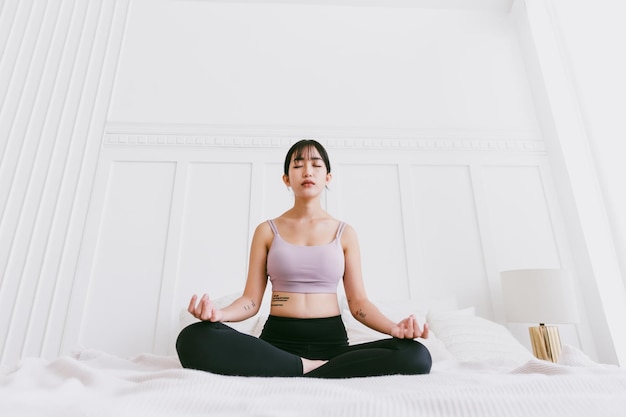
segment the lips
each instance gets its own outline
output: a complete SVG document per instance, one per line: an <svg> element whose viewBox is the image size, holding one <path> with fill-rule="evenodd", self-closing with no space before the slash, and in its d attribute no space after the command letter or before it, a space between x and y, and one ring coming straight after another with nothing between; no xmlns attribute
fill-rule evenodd
<svg viewBox="0 0 626 417"><path fill-rule="evenodd" d="M315 185L315 182L311 181L305 181L301 183L302 186L313 185Z"/></svg>

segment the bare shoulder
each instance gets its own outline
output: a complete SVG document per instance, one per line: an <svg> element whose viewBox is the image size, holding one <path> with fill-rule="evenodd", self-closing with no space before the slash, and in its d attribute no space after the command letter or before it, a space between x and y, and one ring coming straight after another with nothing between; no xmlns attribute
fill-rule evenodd
<svg viewBox="0 0 626 417"><path fill-rule="evenodd" d="M354 227L348 223L346 222L341 222L344 223L344 229L343 234L346 235L346 234L349 235L357 237L356 236L356 231Z"/></svg>
<svg viewBox="0 0 626 417"><path fill-rule="evenodd" d="M344 229L341 237L341 241L344 247L345 248L352 245L357 244L358 244L358 239L356 231L350 224L346 223L345 224Z"/></svg>
<svg viewBox="0 0 626 417"><path fill-rule="evenodd" d="M264 242L267 246L273 239L273 233L269 224L266 220L257 226L254 233L254 240L258 240L260 242Z"/></svg>
<svg viewBox="0 0 626 417"><path fill-rule="evenodd" d="M255 230L255 233L262 233L271 232L271 228L268 221L267 220L258 224Z"/></svg>

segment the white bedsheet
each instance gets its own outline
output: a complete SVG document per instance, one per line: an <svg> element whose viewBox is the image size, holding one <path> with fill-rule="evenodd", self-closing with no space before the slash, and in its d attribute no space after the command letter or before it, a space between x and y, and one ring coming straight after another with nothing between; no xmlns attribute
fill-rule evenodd
<svg viewBox="0 0 626 417"><path fill-rule="evenodd" d="M228 377L197 371L181 369L176 357L142 355L129 359L119 358L102 352L84 351L54 360L26 359L15 369L3 371L0 377L0 416L57 416L61 417L84 416L191 416L200 415L223 416L395 416L565 416L570 417L583 416L626 417L626 370L617 367L595 364L574 348L565 347L560 364L531 360L520 365L499 361L444 361L435 363L431 374L422 376L394 376L332 380L297 378L258 378Z"/></svg>

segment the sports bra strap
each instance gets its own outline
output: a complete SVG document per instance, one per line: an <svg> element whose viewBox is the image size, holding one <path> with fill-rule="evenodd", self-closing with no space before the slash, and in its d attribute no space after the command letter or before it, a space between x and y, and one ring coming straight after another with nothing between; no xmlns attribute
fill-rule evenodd
<svg viewBox="0 0 626 417"><path fill-rule="evenodd" d="M272 219L269 219L268 222L272 230L275 235L279 235L278 231Z"/></svg>
<svg viewBox="0 0 626 417"><path fill-rule="evenodd" d="M341 221L337 231L336 238L339 239L340 239L344 230L346 223L342 222Z"/></svg>
<svg viewBox="0 0 626 417"><path fill-rule="evenodd" d="M338 239L340 239L344 230L346 223L340 221L340 222L339 226L337 230L336 237ZM272 230L275 235L279 235L277 228L274 223L273 219L269 219L268 222Z"/></svg>

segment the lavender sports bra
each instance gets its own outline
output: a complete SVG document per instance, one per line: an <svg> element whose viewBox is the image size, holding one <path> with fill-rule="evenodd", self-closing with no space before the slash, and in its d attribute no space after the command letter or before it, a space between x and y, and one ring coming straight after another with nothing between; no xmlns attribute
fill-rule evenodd
<svg viewBox="0 0 626 417"><path fill-rule="evenodd" d="M273 291L279 291L299 293L336 293L338 284L344 275L345 263L343 250L340 239L346 223L340 222L335 239L329 244L310 246L295 245L284 241L278 232L273 220L267 220L274 234L274 238L269 250L267 258L267 272L272 283Z"/></svg>

